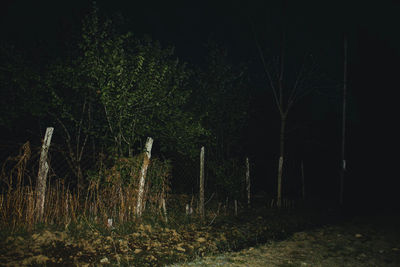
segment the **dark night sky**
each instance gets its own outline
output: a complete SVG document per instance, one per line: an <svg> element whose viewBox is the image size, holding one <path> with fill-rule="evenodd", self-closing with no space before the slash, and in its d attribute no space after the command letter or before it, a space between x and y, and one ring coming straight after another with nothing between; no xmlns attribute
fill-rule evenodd
<svg viewBox="0 0 400 267"><path fill-rule="evenodd" d="M362 1L288 1L287 13L288 53L297 54L314 53L321 64L321 69L335 79L341 79L343 57L342 44L343 33L347 33L349 40L349 88L356 115L349 123L348 144L349 168L353 168L352 187L365 199L375 200L384 203L395 200L395 185L399 175L395 169L398 159L390 155L397 152L397 131L395 127L398 120L396 111L398 104L396 93L399 89L398 80L399 73L400 43L399 21L400 5L395 1L376 1L373 5ZM138 35L148 34L165 45L174 45L178 56L189 62L198 63L206 53L203 44L209 39L217 40L228 47L233 61L252 61L259 65L250 24L252 22L264 45L274 54L278 45L281 21L280 1L124 1L120 0L106 1L97 1L101 11L108 14L119 12L130 21L128 25L129 30ZM0 38L19 42L27 47L35 40L55 46L66 36L65 31L72 28L90 8L91 1L22 1L8 0L0 4ZM264 107L257 112L258 134L260 138L268 132L260 129L269 122L262 123L263 113L271 110ZM377 187L379 195L372 195ZM271 106L272 101L265 104ZM376 180L382 181L377 185Z"/></svg>

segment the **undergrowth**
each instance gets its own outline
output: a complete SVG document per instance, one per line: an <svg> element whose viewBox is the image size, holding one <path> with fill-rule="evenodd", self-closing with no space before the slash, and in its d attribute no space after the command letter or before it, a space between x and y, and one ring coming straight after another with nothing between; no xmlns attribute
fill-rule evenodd
<svg viewBox="0 0 400 267"><path fill-rule="evenodd" d="M66 264L107 263L121 266L126 265L160 266L174 262L185 261L206 255L228 251L235 251L272 240L284 239L292 233L323 223L322 213L309 212L305 210L297 210L290 207L286 209L273 209L268 204L250 209L241 206L239 213L226 203L219 202L216 198L207 204L205 218L198 217L197 202L193 196L183 195L170 195L169 181L171 166L169 162L156 159L152 160L147 173L142 217L135 214L140 166L143 161L143 154L130 158L119 158L107 167L90 173L89 182L85 190L72 190L62 178L48 181L43 218L37 219L35 182L27 167L31 154L28 142L21 149L19 155L9 158L3 165L1 174L0 215L0 256L2 261L22 260L31 246L35 246L35 253L28 262ZM15 251L23 253L17 257Z"/></svg>

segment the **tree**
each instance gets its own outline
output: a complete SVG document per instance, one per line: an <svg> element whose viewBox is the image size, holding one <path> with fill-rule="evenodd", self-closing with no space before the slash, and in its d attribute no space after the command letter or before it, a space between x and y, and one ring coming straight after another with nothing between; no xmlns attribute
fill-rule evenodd
<svg viewBox="0 0 400 267"><path fill-rule="evenodd" d="M44 86L51 103L48 116L58 126L63 136L64 144L58 149L64 157L77 180L78 189L84 187L82 164L90 139L94 142L94 138L98 138L99 134L96 128L101 124L102 118L95 110L99 109L96 95L90 90L86 86L81 74L83 70L79 60L76 58L54 60L47 68L47 71L43 77Z"/></svg>
<svg viewBox="0 0 400 267"><path fill-rule="evenodd" d="M187 149L193 145L192 140L204 133L203 129L183 107L191 91L185 86L189 77L189 73L185 65L173 58L174 48L163 49L158 42L154 42L149 38L135 39L131 33L119 34L113 26L112 21L101 22L97 13L97 9L95 7L93 11L84 21L82 34L83 40L80 46L83 52L82 67L90 89L98 94L106 122L105 136L110 137L114 143L115 153L119 155L132 155L135 147L143 148L142 141L148 136L153 136L156 141L161 139L162 145L166 150L173 143L182 145Z"/></svg>
<svg viewBox="0 0 400 267"><path fill-rule="evenodd" d="M78 185L82 180L81 161L89 139L106 149L111 158L131 156L142 151L144 139L151 135L162 149L175 149L187 154L193 148L198 137L206 133L200 124L184 106L191 92L186 85L190 73L185 66L173 57L173 48L162 49L160 44L148 38L134 38L132 33L119 33L112 21L101 18L98 13L98 8L94 6L92 12L83 20L81 40L67 58L54 61L48 68L44 83L51 96L54 118L64 131L64 137L67 148L66 157L78 179Z"/></svg>
<svg viewBox="0 0 400 267"><path fill-rule="evenodd" d="M240 193L240 181L244 179L244 157L243 153L246 149L244 141L245 128L247 121L251 90L250 90L247 77L247 68L243 65L236 66L229 61L227 50L216 43L209 42L207 45L208 53L204 68L197 70L196 89L193 101L195 104L196 113L200 118L204 127L210 130L211 135L207 143L208 157L207 155L208 168L212 171L217 187L225 195L233 196L237 197Z"/></svg>
<svg viewBox="0 0 400 267"><path fill-rule="evenodd" d="M342 141L341 150L342 168L340 174L340 197L339 199L340 205L343 205L344 199L344 180L346 169L345 147L346 135L346 115L347 93L347 40L345 36L344 43L344 65L343 90L342 111Z"/></svg>
<svg viewBox="0 0 400 267"><path fill-rule="evenodd" d="M280 51L280 55L275 58L275 60L267 64L263 51L254 32L255 41L263 67L266 76L267 82L273 93L273 98L279 113L280 119L279 152L278 170L277 179L277 206L281 208L282 202L282 184L283 170L285 159L285 149L286 133L289 111L291 111L295 103L315 89L318 81L316 74L316 65L313 59L312 55L306 55L297 73L289 75L286 73L285 44L285 31L283 28ZM276 67L274 69L271 65Z"/></svg>

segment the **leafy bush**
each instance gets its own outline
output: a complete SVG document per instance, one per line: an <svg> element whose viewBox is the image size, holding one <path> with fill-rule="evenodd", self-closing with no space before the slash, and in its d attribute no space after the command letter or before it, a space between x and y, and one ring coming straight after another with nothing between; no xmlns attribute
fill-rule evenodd
<svg viewBox="0 0 400 267"><path fill-rule="evenodd" d="M90 176L90 182L86 201L88 206L87 215L96 217L99 216L104 220L111 218L117 218L121 223L129 220L134 219L141 170L144 155L143 153L131 158L119 158L115 161L114 165L108 168ZM170 180L171 166L168 161L162 161L156 158L152 158L147 171L144 198L145 206L150 213L158 213L162 206L163 201L165 201L170 190Z"/></svg>

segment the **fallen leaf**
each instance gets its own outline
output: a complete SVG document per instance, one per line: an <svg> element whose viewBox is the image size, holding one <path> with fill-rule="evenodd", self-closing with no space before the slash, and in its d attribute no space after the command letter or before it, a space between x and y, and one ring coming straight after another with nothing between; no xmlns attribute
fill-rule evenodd
<svg viewBox="0 0 400 267"><path fill-rule="evenodd" d="M108 264L109 262L108 258L106 257L105 257L101 259L100 262L100 263L104 264Z"/></svg>
<svg viewBox="0 0 400 267"><path fill-rule="evenodd" d="M179 247L176 247L177 250L183 252L187 251L183 248L178 246Z"/></svg>
<svg viewBox="0 0 400 267"><path fill-rule="evenodd" d="M203 237L199 237L197 240L197 242L200 242L201 243L206 241L207 240Z"/></svg>

